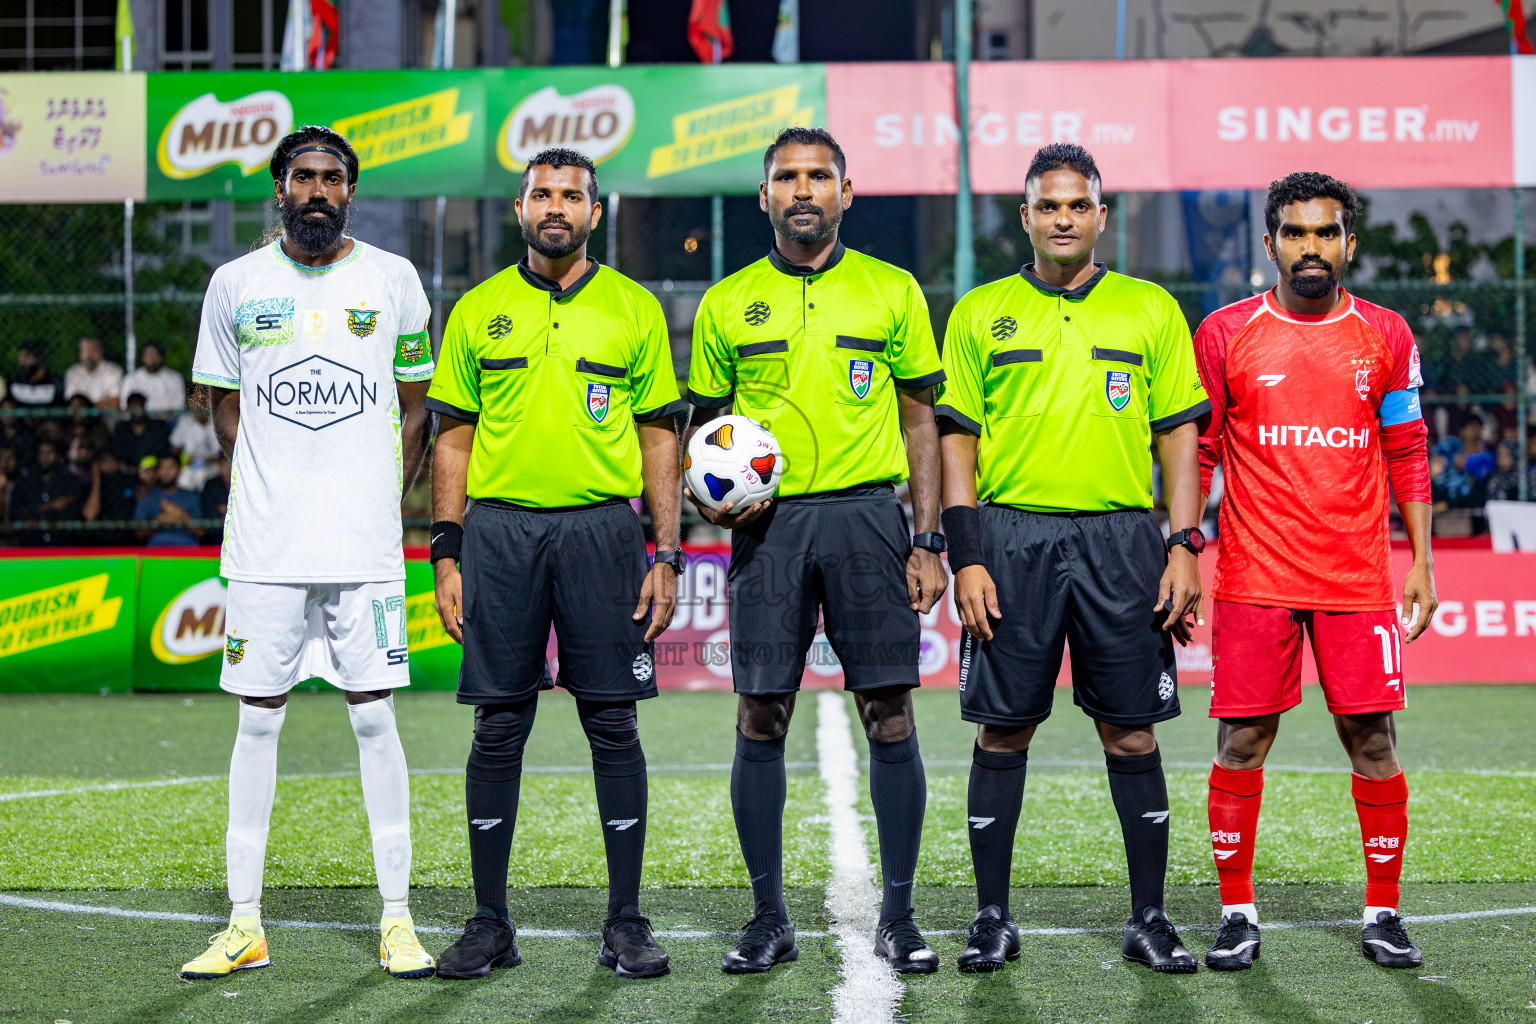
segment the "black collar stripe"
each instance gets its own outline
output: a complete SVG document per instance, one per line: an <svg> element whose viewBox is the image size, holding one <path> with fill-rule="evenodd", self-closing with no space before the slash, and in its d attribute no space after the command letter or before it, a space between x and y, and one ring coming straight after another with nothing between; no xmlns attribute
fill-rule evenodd
<svg viewBox="0 0 1536 1024"><path fill-rule="evenodd" d="M1041 291L1073 300L1085 299L1093 289L1107 274L1107 265L1103 263L1095 263L1096 271L1092 277L1076 288L1066 289L1046 283L1033 272L1034 263L1022 265L1019 274L1023 279Z"/></svg>
<svg viewBox="0 0 1536 1024"><path fill-rule="evenodd" d="M783 256L774 243L767 257L775 268L788 276L807 277L825 273L832 270L840 261L847 250L839 239L835 244L823 264L817 268L793 263Z"/></svg>
<svg viewBox="0 0 1536 1024"><path fill-rule="evenodd" d="M526 283L535 288L549 292L554 300L561 300L573 296L592 280L601 265L593 258L589 257L586 271L571 285L562 289L558 282L532 270L526 256L517 263L518 271Z"/></svg>

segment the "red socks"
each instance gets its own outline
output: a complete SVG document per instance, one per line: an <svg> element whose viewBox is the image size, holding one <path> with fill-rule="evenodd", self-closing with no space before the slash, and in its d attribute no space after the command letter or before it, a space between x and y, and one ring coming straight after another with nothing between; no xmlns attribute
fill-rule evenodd
<svg viewBox="0 0 1536 1024"><path fill-rule="evenodd" d="M1360 823L1366 864L1366 906L1396 908L1399 902L1399 882L1402 869L1402 859L1407 836L1407 808L1408 790L1404 774L1400 771L1387 779L1379 780L1353 774L1352 790Z"/></svg>
<svg viewBox="0 0 1536 1024"><path fill-rule="evenodd" d="M1213 762L1209 783L1208 820L1223 906L1254 903L1252 875L1257 823L1262 799L1263 769L1231 770Z"/></svg>

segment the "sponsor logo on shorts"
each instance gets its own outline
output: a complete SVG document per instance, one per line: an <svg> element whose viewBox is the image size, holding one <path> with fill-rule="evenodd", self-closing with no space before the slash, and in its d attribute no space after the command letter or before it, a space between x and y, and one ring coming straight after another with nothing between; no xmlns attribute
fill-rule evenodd
<svg viewBox="0 0 1536 1024"><path fill-rule="evenodd" d="M244 648L248 638L239 638L232 633L226 636L224 652L227 663L232 666L237 665L244 657Z"/></svg>
<svg viewBox="0 0 1536 1024"><path fill-rule="evenodd" d="M747 323L754 326L759 326L766 322L771 316L771 307L764 301L755 301L744 310L744 318Z"/></svg>
<svg viewBox="0 0 1536 1024"><path fill-rule="evenodd" d="M871 386L873 365L872 360L852 359L849 363L849 380L851 388L856 397L862 400L868 395Z"/></svg>
<svg viewBox="0 0 1536 1024"><path fill-rule="evenodd" d="M388 649L386 652L388 665L392 666L408 664L408 648L404 646Z"/></svg>
<svg viewBox="0 0 1536 1024"><path fill-rule="evenodd" d="M967 631L963 631L962 638L961 654L958 677L958 690L962 693L966 690L974 645L974 637Z"/></svg>
<svg viewBox="0 0 1536 1024"><path fill-rule="evenodd" d="M650 654L642 652L633 659L631 667L633 676L641 682L651 678L654 671L653 662Z"/></svg>
<svg viewBox="0 0 1536 1024"><path fill-rule="evenodd" d="M1124 410L1129 402L1131 394L1131 374L1126 371L1107 371L1106 378L1106 394L1108 402L1112 409L1118 412Z"/></svg>
<svg viewBox="0 0 1536 1024"><path fill-rule="evenodd" d="M1175 682L1168 672L1163 672L1160 677L1158 688L1158 695L1160 700L1166 702L1172 698L1176 690Z"/></svg>

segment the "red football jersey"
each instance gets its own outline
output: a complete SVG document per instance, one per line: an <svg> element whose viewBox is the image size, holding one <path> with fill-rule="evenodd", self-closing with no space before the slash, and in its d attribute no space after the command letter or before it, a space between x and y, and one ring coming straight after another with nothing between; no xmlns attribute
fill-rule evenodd
<svg viewBox="0 0 1536 1024"><path fill-rule="evenodd" d="M1283 311L1270 292L1227 306L1206 318L1193 338L1200 372L1214 411L1200 443L1205 479L1219 459L1223 466L1225 493L1221 506L1214 597L1227 601L1301 609L1359 611L1395 608L1389 553L1387 464L1381 446L1379 411L1385 394L1421 385L1419 354L1408 326L1400 315L1343 292L1341 306L1325 316L1302 316Z"/></svg>

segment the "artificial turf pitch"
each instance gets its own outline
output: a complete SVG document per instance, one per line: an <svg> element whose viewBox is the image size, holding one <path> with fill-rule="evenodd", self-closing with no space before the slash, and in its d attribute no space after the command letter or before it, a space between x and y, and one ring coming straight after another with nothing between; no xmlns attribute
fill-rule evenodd
<svg viewBox="0 0 1536 1024"><path fill-rule="evenodd" d="M730 815L728 788L734 698L727 694L667 694L641 706L642 737L652 769L644 904L673 956L674 974L651 982L621 982L594 962L605 878L585 743L568 697L546 696L529 747L511 876L525 965L482 982L392 981L376 965L378 907L351 732L338 694L294 695L284 727L264 901L266 919L348 927L268 924L274 966L218 982L182 983L174 972L220 924L0 903L0 1021L592 1021L830 1021L840 958L824 905L829 838L815 743L816 701L801 700L787 746L790 780L785 826L788 902L802 932L800 960L761 977L731 978L718 972L719 957L751 910ZM1536 687L1414 687L1398 740L1412 790L1403 911L1427 961L1418 971L1383 971L1359 956L1357 923L1360 904L1364 874L1345 761L1315 687L1285 720L1268 771L1256 869L1262 921L1302 925L1266 931L1263 957L1249 973L1157 976L1118 960L1118 931L1127 912L1119 835L1093 730L1064 693L1034 742L1015 860L1014 915L1025 929L1092 929L1025 936L1023 959L997 976L960 976L952 967L974 908L964 814L972 729L958 720L954 691L919 691L917 721L929 777L929 802L916 899L919 921L946 962L938 975L907 980L900 1010L914 1021L1258 1021L1263 1022L1536 1021L1536 912L1414 924L1414 917L1536 907ZM0 696L0 892L25 901L223 918L224 775L234 731L235 701L224 695ZM445 694L405 692L397 697L402 738L413 771L414 913L427 948L440 951L471 909L461 783L471 715ZM1184 688L1184 717L1158 727L1172 801L1169 912L1193 950L1203 953L1219 905L1204 824L1204 780L1215 734L1202 688ZM178 779L177 784L113 789L122 783Z"/></svg>

